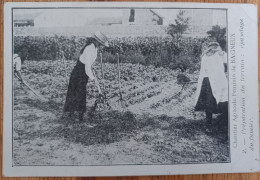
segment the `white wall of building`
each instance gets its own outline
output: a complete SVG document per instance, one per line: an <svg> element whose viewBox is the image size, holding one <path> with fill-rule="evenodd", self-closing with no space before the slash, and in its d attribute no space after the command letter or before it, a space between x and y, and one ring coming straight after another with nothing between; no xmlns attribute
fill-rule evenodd
<svg viewBox="0 0 260 180"><path fill-rule="evenodd" d="M67 27L84 26L89 22L96 18L101 17L118 17L122 16L122 10L108 9L110 10L104 9L97 9L99 10L93 9L53 9L51 10L46 10L42 12L39 16L35 18L35 26L38 27Z"/></svg>

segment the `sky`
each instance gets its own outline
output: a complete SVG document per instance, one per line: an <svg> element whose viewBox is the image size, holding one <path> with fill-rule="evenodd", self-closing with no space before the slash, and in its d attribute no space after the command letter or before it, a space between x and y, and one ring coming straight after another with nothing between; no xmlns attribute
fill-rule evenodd
<svg viewBox="0 0 260 180"><path fill-rule="evenodd" d="M99 17L122 17L123 15L123 10L121 9L44 9L46 10L40 9L15 9L14 11L14 15L29 14L34 14L38 13L37 19L39 19L39 22L42 22L37 24L37 26L49 26L60 26L58 27L67 26L83 26L90 22ZM163 16L164 20L167 24L171 22L175 19L177 14L179 11L179 9L154 9L157 13ZM204 11L205 13L201 16L207 19L206 15L206 11L202 9L202 13Z"/></svg>
<svg viewBox="0 0 260 180"><path fill-rule="evenodd" d="M14 17L15 15L28 14L34 14L39 13L36 19L40 19L39 21L48 26L81 26L86 24L86 23L91 21L96 18L101 17L121 17L122 15L122 10L112 9L114 10L108 9L48 9L44 10L40 9L36 10L37 9L28 9L24 10L16 9L14 12ZM38 25L36 26L40 26L42 25Z"/></svg>
<svg viewBox="0 0 260 180"><path fill-rule="evenodd" d="M123 15L123 10L121 9L45 9L47 10L39 9L15 9L14 11L14 15L29 14L34 14L39 13L38 17L43 14L48 17L45 21L53 21L52 23L48 22L46 24L50 23L50 25L57 26L79 26L88 22L90 22L99 17L122 17ZM175 16L178 11L179 10L173 9L175 10L161 10L157 9L155 11L164 16L165 19L171 19Z"/></svg>

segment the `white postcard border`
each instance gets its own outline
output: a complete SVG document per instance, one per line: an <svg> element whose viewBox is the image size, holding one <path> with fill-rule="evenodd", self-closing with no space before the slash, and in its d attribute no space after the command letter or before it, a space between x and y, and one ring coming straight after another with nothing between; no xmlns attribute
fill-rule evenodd
<svg viewBox="0 0 260 180"><path fill-rule="evenodd" d="M70 3L6 3L4 10L4 106L3 163L3 175L12 177L17 176L120 176L143 175L160 175L183 174L200 174L223 173L246 172L252 172L259 171L259 138L258 105L258 63L257 54L258 50L257 41L257 6L248 4L221 4L181 3L149 3L145 2L139 3L120 2ZM32 7L30 8L56 7L122 7L179 8L220 8L227 9L228 13L228 35L229 67L232 67L230 52L231 40L231 35L235 33L236 51L236 56L239 56L241 52L239 46L239 32L240 19L244 17L245 26L244 33L246 37L244 49L245 53L245 79L246 83L244 83L246 90L246 116L253 125L254 151L246 154L241 153L243 148L250 149L247 145L243 147L243 138L250 139L249 135L241 135L241 127L238 122L232 121L233 113L234 115L233 106L230 102L230 139L231 163L199 164L156 165L145 165L101 166L12 166L12 92L12 72L12 65L10 59L12 59L12 22L11 9L20 7ZM238 127L237 140L238 147L236 148L231 144L235 141L234 126L237 122ZM237 89L237 105L239 108L241 104L240 100L241 94ZM231 93L234 89L231 83L231 77L229 76L229 90ZM239 58L237 58L234 64L237 67L241 66ZM240 72L238 67L235 72L238 78ZM237 87L241 87L241 82L237 79ZM240 109L236 112L241 115ZM229 68L229 74L232 74L231 70Z"/></svg>

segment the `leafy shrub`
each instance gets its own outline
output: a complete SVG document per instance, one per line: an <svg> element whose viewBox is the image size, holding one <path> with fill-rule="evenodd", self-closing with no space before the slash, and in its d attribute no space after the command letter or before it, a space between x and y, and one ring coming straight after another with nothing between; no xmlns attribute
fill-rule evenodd
<svg viewBox="0 0 260 180"><path fill-rule="evenodd" d="M219 25L213 26L211 30L206 33L210 36L208 37L211 38L218 42L220 46L222 49L222 50L226 51L226 28L222 28Z"/></svg>
<svg viewBox="0 0 260 180"><path fill-rule="evenodd" d="M118 60L116 55L113 54L108 52L103 52L102 56L103 58L103 62L117 63Z"/></svg>
<svg viewBox="0 0 260 180"><path fill-rule="evenodd" d="M141 64L145 64L145 59L141 52L137 51L130 50L130 51L122 53L120 56L120 61L123 63L131 63L135 64L139 63Z"/></svg>
<svg viewBox="0 0 260 180"><path fill-rule="evenodd" d="M147 55L145 59L145 63L142 65L154 65L155 67L159 67L163 66L160 54L156 53L152 53L148 55Z"/></svg>
<svg viewBox="0 0 260 180"><path fill-rule="evenodd" d="M189 77L188 77L184 74L178 74L177 77L177 83L180 84L186 83L191 81Z"/></svg>
<svg viewBox="0 0 260 180"><path fill-rule="evenodd" d="M198 62L199 64L199 59L194 56L190 55L184 55L182 56L178 56L174 61L174 63L171 63L167 66L169 67L174 70L174 69L178 69L182 71L180 72L186 72L188 69L194 71L199 69Z"/></svg>
<svg viewBox="0 0 260 180"><path fill-rule="evenodd" d="M182 36L184 32L188 29L189 25L190 18L185 17L185 12L184 10L180 10L177 15L177 18L175 20L175 24L171 24L168 26L167 33L171 35L173 39L179 40Z"/></svg>

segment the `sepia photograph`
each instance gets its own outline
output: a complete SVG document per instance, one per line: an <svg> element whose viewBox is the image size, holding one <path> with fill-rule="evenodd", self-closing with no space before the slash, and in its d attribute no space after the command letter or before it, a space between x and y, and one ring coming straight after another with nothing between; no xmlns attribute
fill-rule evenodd
<svg viewBox="0 0 260 180"><path fill-rule="evenodd" d="M13 105L12 160L13 166L51 166L144 165L200 164L211 163L230 163L228 92L227 9L199 8L134 8L12 8L13 73L12 77Z"/></svg>

